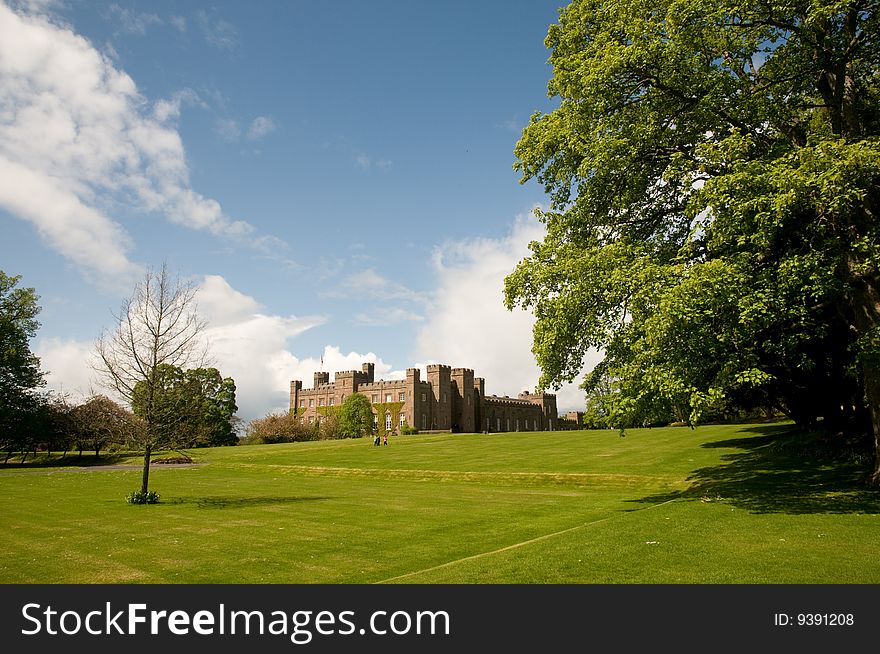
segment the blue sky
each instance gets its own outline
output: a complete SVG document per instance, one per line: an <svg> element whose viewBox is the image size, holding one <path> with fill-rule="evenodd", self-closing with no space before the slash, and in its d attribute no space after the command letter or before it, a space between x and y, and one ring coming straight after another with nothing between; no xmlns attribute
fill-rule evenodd
<svg viewBox="0 0 880 654"><path fill-rule="evenodd" d="M0 268L38 290L42 327L34 344L53 387L83 394L96 389L87 366L92 341L113 324L111 314L147 266L167 265L201 286L200 305L208 319L215 364L237 382L241 417L249 419L284 406L289 379L309 380L316 365L332 372L375 360L378 374L391 379L408 367L435 361L474 368L491 393L512 394L534 387L538 374L530 351L530 316L503 309L500 282L542 232L529 210L545 200L538 184L521 185L512 167L514 146L531 113L553 109L545 88L550 75L543 39L558 15L557 1L451 2L59 2L0 4ZM580 392L570 387L560 390L560 408L580 408Z"/></svg>

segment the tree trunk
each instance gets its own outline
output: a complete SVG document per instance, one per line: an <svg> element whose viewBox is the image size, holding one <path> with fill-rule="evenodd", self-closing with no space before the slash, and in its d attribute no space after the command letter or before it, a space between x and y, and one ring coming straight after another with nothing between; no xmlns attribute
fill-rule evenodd
<svg viewBox="0 0 880 654"><path fill-rule="evenodd" d="M7 453L6 457L4 461L4 465L6 465L7 464L12 452L12 450L8 450Z"/></svg>
<svg viewBox="0 0 880 654"><path fill-rule="evenodd" d="M875 366L865 365L864 370L865 396L869 406L874 437L875 455L874 469L869 481L870 485L875 486L880 486L880 373Z"/></svg>
<svg viewBox="0 0 880 654"><path fill-rule="evenodd" d="M880 346L880 333L880 282L876 275L855 276L851 289L851 304L854 316L853 323L858 336L863 340L860 357L863 379L865 400L870 414L874 439L875 461L869 484L873 486L880 486L880 352L877 351ZM850 271L858 270L862 261L854 254L849 257L848 263Z"/></svg>
<svg viewBox="0 0 880 654"><path fill-rule="evenodd" d="M23 456L21 462L23 464L24 464L29 453L29 451L25 451L24 453L23 451Z"/></svg>
<svg viewBox="0 0 880 654"><path fill-rule="evenodd" d="M151 446L147 445L145 448L143 473L141 493L145 495L148 491L148 485L150 468Z"/></svg>

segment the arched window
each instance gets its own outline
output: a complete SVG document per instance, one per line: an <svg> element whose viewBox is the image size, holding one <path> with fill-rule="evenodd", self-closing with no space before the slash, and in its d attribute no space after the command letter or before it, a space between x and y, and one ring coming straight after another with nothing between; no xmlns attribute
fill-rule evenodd
<svg viewBox="0 0 880 654"><path fill-rule="evenodd" d="M406 424L406 415L402 410L399 415L399 426L402 427Z"/></svg>
<svg viewBox="0 0 880 654"><path fill-rule="evenodd" d="M392 427L392 416L390 412L390 411L385 413L385 429L389 431Z"/></svg>

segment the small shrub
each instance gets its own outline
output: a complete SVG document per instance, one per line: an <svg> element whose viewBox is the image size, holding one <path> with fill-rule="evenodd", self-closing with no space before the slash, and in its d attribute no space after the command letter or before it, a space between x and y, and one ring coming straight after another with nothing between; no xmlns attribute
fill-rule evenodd
<svg viewBox="0 0 880 654"><path fill-rule="evenodd" d="M159 502L159 495L154 491L149 491L145 493L141 491L131 491L126 497L126 501L131 504L155 504Z"/></svg>
<svg viewBox="0 0 880 654"><path fill-rule="evenodd" d="M405 424L400 427L400 435L414 435L419 433L419 430L413 426L407 425L409 424Z"/></svg>
<svg viewBox="0 0 880 654"><path fill-rule="evenodd" d="M186 455L181 454L177 456L171 456L152 460L151 464L190 464L193 462L192 458Z"/></svg>

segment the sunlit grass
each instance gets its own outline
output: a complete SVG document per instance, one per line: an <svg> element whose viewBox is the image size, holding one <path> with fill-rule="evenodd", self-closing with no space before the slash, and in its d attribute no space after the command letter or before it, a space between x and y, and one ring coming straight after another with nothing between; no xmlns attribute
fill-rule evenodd
<svg viewBox="0 0 880 654"><path fill-rule="evenodd" d="M8 583L411 583L880 583L880 497L862 485L863 467L849 460L806 456L815 444L785 426L725 426L632 430L623 438L611 431L396 437L388 447L374 447L369 439L195 450L196 467L154 466L150 486L162 496L157 506L126 505L124 495L140 486L137 458L114 460L135 466L121 469L0 466L0 581Z"/></svg>

